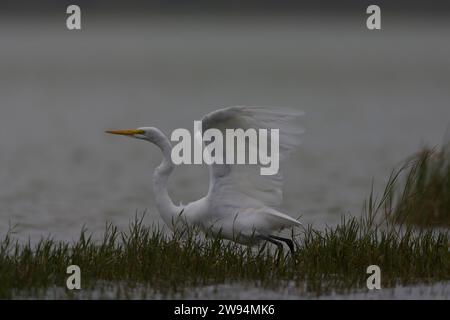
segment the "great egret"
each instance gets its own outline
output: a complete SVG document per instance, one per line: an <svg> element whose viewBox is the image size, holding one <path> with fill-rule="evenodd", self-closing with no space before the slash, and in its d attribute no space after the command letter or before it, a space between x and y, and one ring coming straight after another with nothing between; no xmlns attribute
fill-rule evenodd
<svg viewBox="0 0 450 320"><path fill-rule="evenodd" d="M300 226L300 222L276 209L282 202L282 177L280 172L274 175L261 175L259 171L260 165L243 165L215 164L209 165L210 173L209 191L205 197L185 205L175 205L169 196L167 189L168 179L175 166L171 158L172 144L166 135L156 127L142 127L137 129L106 131L107 133L123 135L151 142L161 149L163 156L161 164L155 169L154 174L153 186L157 208L164 222L171 228L175 228L181 217L185 223L199 227L208 234L218 235L226 239L247 245L253 245L263 240L273 243L282 251L283 246L281 241L285 242L293 252L294 246L291 239L273 235L273 232L286 228ZM299 137L303 130L297 126L297 119L303 113L294 111L279 111L271 110L260 107L230 107L214 111L204 116L201 121L203 132L210 128L216 128L225 134L225 129L279 129L279 155L281 160L300 143Z"/></svg>

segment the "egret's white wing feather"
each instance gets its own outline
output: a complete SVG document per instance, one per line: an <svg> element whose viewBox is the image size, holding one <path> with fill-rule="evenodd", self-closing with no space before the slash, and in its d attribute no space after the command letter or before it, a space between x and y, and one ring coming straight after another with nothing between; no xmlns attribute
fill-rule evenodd
<svg viewBox="0 0 450 320"><path fill-rule="evenodd" d="M260 175L260 165L243 165L211 164L210 169L210 185L209 196L218 202L237 203L256 206L263 205L272 207L282 205L282 176L281 171L274 175ZM300 144L300 136L303 131L298 124L298 118L304 113L297 111L282 111L270 110L260 107L245 107L237 106L217 110L206 115L202 120L202 126L203 132L211 128L219 129L225 138L225 129L241 129L246 130L250 128L257 129L279 129L279 160L283 160L292 150Z"/></svg>

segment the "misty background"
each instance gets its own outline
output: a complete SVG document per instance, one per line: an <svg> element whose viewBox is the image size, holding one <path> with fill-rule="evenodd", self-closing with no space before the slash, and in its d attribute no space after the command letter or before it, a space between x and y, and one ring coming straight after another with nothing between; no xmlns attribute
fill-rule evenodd
<svg viewBox="0 0 450 320"><path fill-rule="evenodd" d="M83 225L100 237L107 220L125 228L136 213L146 212L145 223L163 223L153 205L152 172L161 160L160 151L149 143L105 135L104 130L156 126L168 134L175 128L193 129L193 122L212 110L231 105L252 105L296 108L307 112L302 123L306 130L301 148L285 163L285 212L317 227L338 223L342 214L359 214L374 181L376 191L380 192L392 169L421 147L441 145L450 122L450 33L449 6L445 1L427 2L347 1L337 4L330 1L308 2L250 1L243 6L239 2L173 1L39 1L4 1L0 6L0 233L3 237L10 225L15 225L18 238L35 240L51 234L55 239L69 240L77 237ZM171 179L170 188L173 201L186 203L205 195L208 185L208 170L201 166L179 166ZM68 4L79 4L82 12L82 31L67 31L65 10ZM371 31L366 28L366 7L370 4L379 4L382 12L382 31Z"/></svg>

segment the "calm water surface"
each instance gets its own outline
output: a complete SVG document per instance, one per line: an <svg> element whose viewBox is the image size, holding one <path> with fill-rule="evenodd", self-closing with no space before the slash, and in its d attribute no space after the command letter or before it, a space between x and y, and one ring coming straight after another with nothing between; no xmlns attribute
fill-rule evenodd
<svg viewBox="0 0 450 320"><path fill-rule="evenodd" d="M35 240L51 233L56 239L69 240L76 238L83 224L94 233L102 231L107 220L125 227L137 211L147 210L146 222L161 221L155 209L151 186L152 170L160 161L159 150L149 144L110 136L102 132L109 128L134 128L140 126L158 126L167 133L180 126L191 130L194 121L215 108L231 105L285 106L305 110L303 146L285 163L285 211L294 216L303 215L303 221L318 226L336 223L342 213L360 214L363 200L370 190L372 178L379 190L393 167L424 145L432 146L441 143L450 120L450 60L449 23L424 24L398 23L382 33L371 33L353 25L298 20L171 20L157 19L153 21L116 22L102 20L91 23L81 32L69 32L60 27L59 22L2 22L0 28L0 202L0 234L5 234L10 224L17 224L18 237ZM171 180L171 193L175 201L185 203L202 196L207 191L208 173L205 167L181 166Z"/></svg>

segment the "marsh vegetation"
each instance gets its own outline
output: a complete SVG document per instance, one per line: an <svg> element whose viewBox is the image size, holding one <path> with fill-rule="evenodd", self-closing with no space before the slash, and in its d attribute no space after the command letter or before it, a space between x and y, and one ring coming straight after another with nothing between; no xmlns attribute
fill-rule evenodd
<svg viewBox="0 0 450 320"><path fill-rule="evenodd" d="M398 188L399 192L394 196L395 206L393 213L394 222L403 223L424 227L443 226L450 227L450 145L445 148L440 149L425 149L412 157L402 169L405 173L403 180L402 188Z"/></svg>
<svg viewBox="0 0 450 320"><path fill-rule="evenodd" d="M393 171L382 194L377 198L373 190L364 205L363 213L359 217L343 216L340 224L319 230L309 226L291 232L295 245L295 254L277 252L270 245L264 244L250 248L217 238L205 238L195 229L169 234L156 225L144 226L141 214L137 216L126 231L121 231L112 224L107 224L102 241L94 241L85 229L74 243L58 242L49 238L43 239L35 245L20 243L14 240L14 232L9 232L0 243L0 298L27 297L36 297L47 288L56 287L65 288L67 266L74 264L82 268L82 290L92 290L105 283L116 283L127 288L142 286L165 297L170 297L195 287L233 283L249 284L255 287L277 289L287 284L304 288L306 292L315 295L365 288L367 278L366 267L374 264L380 266L382 273L382 287L393 287L400 284L426 283L450 280L450 242L448 230L444 228L427 228L434 225L449 226L449 211L450 169L449 162L443 151L422 151L399 169ZM74 297L73 291L65 290L65 297Z"/></svg>

